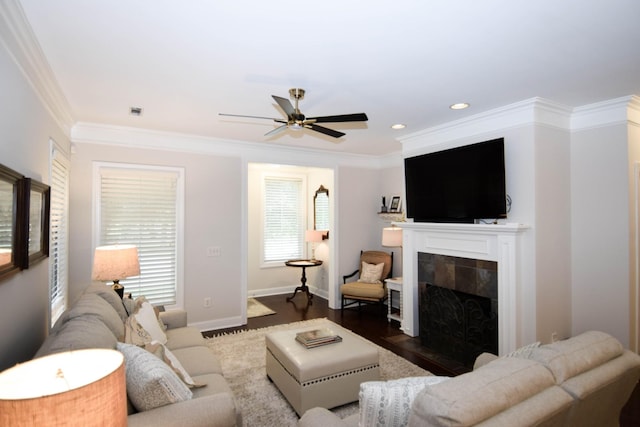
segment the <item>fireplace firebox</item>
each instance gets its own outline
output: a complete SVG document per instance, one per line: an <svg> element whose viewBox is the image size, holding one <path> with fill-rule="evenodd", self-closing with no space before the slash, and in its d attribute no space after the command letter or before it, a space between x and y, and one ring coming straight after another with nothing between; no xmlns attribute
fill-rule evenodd
<svg viewBox="0 0 640 427"><path fill-rule="evenodd" d="M477 355L483 352L498 354L498 311L497 288L497 262L474 260L456 257L423 253L418 253L419 333L421 344L471 368Z"/></svg>

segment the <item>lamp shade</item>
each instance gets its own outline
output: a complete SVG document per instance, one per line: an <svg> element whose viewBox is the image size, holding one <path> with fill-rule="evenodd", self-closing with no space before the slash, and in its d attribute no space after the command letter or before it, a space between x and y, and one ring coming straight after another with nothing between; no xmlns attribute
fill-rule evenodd
<svg viewBox="0 0 640 427"><path fill-rule="evenodd" d="M86 349L59 353L31 360L0 373L0 425L5 426L127 426L127 406L125 381L124 358L119 351L108 349Z"/></svg>
<svg viewBox="0 0 640 427"><path fill-rule="evenodd" d="M382 246L387 247L401 247L403 242L402 229L398 227L393 226L391 227L384 227L382 234Z"/></svg>
<svg viewBox="0 0 640 427"><path fill-rule="evenodd" d="M128 277L140 275L140 270L137 247L133 245L109 245L95 248L92 278L93 280L102 281L117 281Z"/></svg>
<svg viewBox="0 0 640 427"><path fill-rule="evenodd" d="M305 233L305 241L308 242L321 242L323 239L324 232L323 231L313 230L307 230Z"/></svg>

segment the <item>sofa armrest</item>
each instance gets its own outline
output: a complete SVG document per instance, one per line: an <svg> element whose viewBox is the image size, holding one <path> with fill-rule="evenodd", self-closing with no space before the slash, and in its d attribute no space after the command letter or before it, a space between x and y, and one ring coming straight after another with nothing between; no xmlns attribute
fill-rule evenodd
<svg viewBox="0 0 640 427"><path fill-rule="evenodd" d="M187 326L187 311L180 309L171 309L173 310L163 311L159 313L160 318L165 325L166 325L168 329L173 329Z"/></svg>
<svg viewBox="0 0 640 427"><path fill-rule="evenodd" d="M306 411L300 419L298 423L298 427L341 427L358 426L358 418L357 414L354 416L348 417L344 420L332 412L327 409L319 407L315 407Z"/></svg>
<svg viewBox="0 0 640 427"><path fill-rule="evenodd" d="M484 352L477 356L477 357L474 363L473 370L475 370L498 358L499 357L491 353Z"/></svg>
<svg viewBox="0 0 640 427"><path fill-rule="evenodd" d="M176 403L137 413L128 416L128 427L161 427L165 426L214 427L230 427L242 425L241 418L236 412L236 408L233 396L228 393L217 393Z"/></svg>

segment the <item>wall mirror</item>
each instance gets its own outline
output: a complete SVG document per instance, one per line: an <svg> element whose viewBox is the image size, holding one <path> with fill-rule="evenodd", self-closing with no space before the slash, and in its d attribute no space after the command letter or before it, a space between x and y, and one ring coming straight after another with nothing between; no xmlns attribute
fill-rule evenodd
<svg viewBox="0 0 640 427"><path fill-rule="evenodd" d="M321 184L314 196L314 229L320 231L327 231L326 235L328 238L329 222L329 194L328 190Z"/></svg>
<svg viewBox="0 0 640 427"><path fill-rule="evenodd" d="M20 258L18 254L18 234L17 236L19 206L18 199L19 187L23 176L7 167L0 165L0 280L6 278L20 270Z"/></svg>
<svg viewBox="0 0 640 427"><path fill-rule="evenodd" d="M28 209L28 224L25 224L26 228L25 233L27 243L23 249L24 253L22 259L27 261L23 266L24 269L47 257L49 253L49 223L50 187L42 183L36 181L26 177L23 181L25 186L24 193L28 199L25 202Z"/></svg>

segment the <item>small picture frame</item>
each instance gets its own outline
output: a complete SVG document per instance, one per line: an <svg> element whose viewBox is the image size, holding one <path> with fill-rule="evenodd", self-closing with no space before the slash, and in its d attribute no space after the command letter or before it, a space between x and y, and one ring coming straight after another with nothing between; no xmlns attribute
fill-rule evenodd
<svg viewBox="0 0 640 427"><path fill-rule="evenodd" d="M401 210L401 200L400 196L393 196L390 203L389 212L400 212Z"/></svg>

